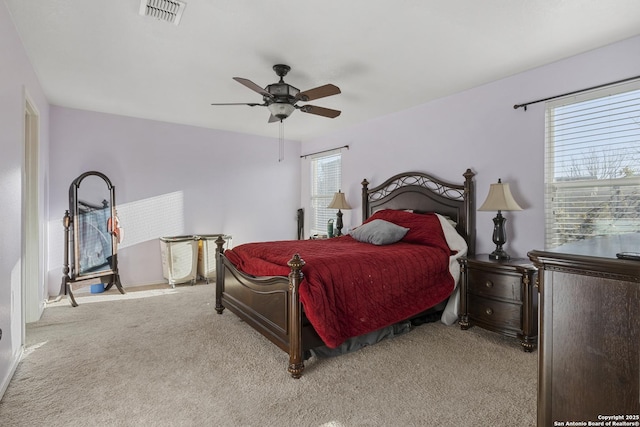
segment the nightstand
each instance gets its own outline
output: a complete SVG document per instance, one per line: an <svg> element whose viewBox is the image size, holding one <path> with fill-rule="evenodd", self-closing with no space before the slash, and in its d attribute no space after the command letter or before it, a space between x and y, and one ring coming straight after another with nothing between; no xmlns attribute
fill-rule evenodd
<svg viewBox="0 0 640 427"><path fill-rule="evenodd" d="M459 259L462 272L460 298L460 328L465 330L474 325L508 336L519 338L524 351L531 352L536 348L538 331L538 293L535 287L537 270L528 259L517 258L500 261L490 259L486 253Z"/></svg>

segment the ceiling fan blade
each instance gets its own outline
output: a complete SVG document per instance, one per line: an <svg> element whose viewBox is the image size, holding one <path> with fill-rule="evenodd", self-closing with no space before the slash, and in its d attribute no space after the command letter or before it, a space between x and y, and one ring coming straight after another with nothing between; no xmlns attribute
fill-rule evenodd
<svg viewBox="0 0 640 427"><path fill-rule="evenodd" d="M266 106L266 104L252 103L212 103L211 105L215 106L219 106L238 105L242 105L254 107L255 106Z"/></svg>
<svg viewBox="0 0 640 427"><path fill-rule="evenodd" d="M334 95L341 93L340 89L336 86L332 84L327 84L322 86L311 89L301 92L297 94L296 98L306 102L312 100Z"/></svg>
<svg viewBox="0 0 640 427"><path fill-rule="evenodd" d="M238 77L233 77L233 79L249 88L250 89L264 96L271 98L273 98L273 95L268 92L264 89L250 80Z"/></svg>
<svg viewBox="0 0 640 427"><path fill-rule="evenodd" d="M310 105L305 105L299 108L303 112L321 116L330 118L334 118L338 117L341 113L341 111Z"/></svg>

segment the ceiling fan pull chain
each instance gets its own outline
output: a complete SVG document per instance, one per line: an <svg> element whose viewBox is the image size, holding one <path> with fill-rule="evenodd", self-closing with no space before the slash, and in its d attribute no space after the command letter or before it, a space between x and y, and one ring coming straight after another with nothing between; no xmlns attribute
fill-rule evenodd
<svg viewBox="0 0 640 427"><path fill-rule="evenodd" d="M279 127L279 157L278 161L281 162L284 160L284 123L281 119Z"/></svg>

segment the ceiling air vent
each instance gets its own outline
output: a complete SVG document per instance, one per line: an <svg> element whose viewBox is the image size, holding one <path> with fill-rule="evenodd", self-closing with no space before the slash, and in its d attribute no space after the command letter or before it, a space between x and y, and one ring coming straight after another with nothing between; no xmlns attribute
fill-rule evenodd
<svg viewBox="0 0 640 427"><path fill-rule="evenodd" d="M185 2L173 0L141 0L139 13L144 16L148 16L177 25L179 24L181 17L186 6Z"/></svg>

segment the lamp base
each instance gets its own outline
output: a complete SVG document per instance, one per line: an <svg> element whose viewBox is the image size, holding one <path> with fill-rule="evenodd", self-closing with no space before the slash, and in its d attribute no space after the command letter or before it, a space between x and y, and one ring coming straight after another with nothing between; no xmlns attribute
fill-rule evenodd
<svg viewBox="0 0 640 427"><path fill-rule="evenodd" d="M493 220L494 224L493 236L492 239L494 244L496 244L496 249L489 255L489 259L498 260L507 260L511 258L503 249L503 245L506 241L506 230L504 226L506 219L502 215L500 210L498 210L497 215Z"/></svg>
<svg viewBox="0 0 640 427"><path fill-rule="evenodd" d="M335 236L341 236L342 234L343 222L342 218L343 214L339 208L337 214L336 231Z"/></svg>
<svg viewBox="0 0 640 427"><path fill-rule="evenodd" d="M498 249L498 248L490 254L488 255L489 259L498 260L508 260L512 257L501 248Z"/></svg>

